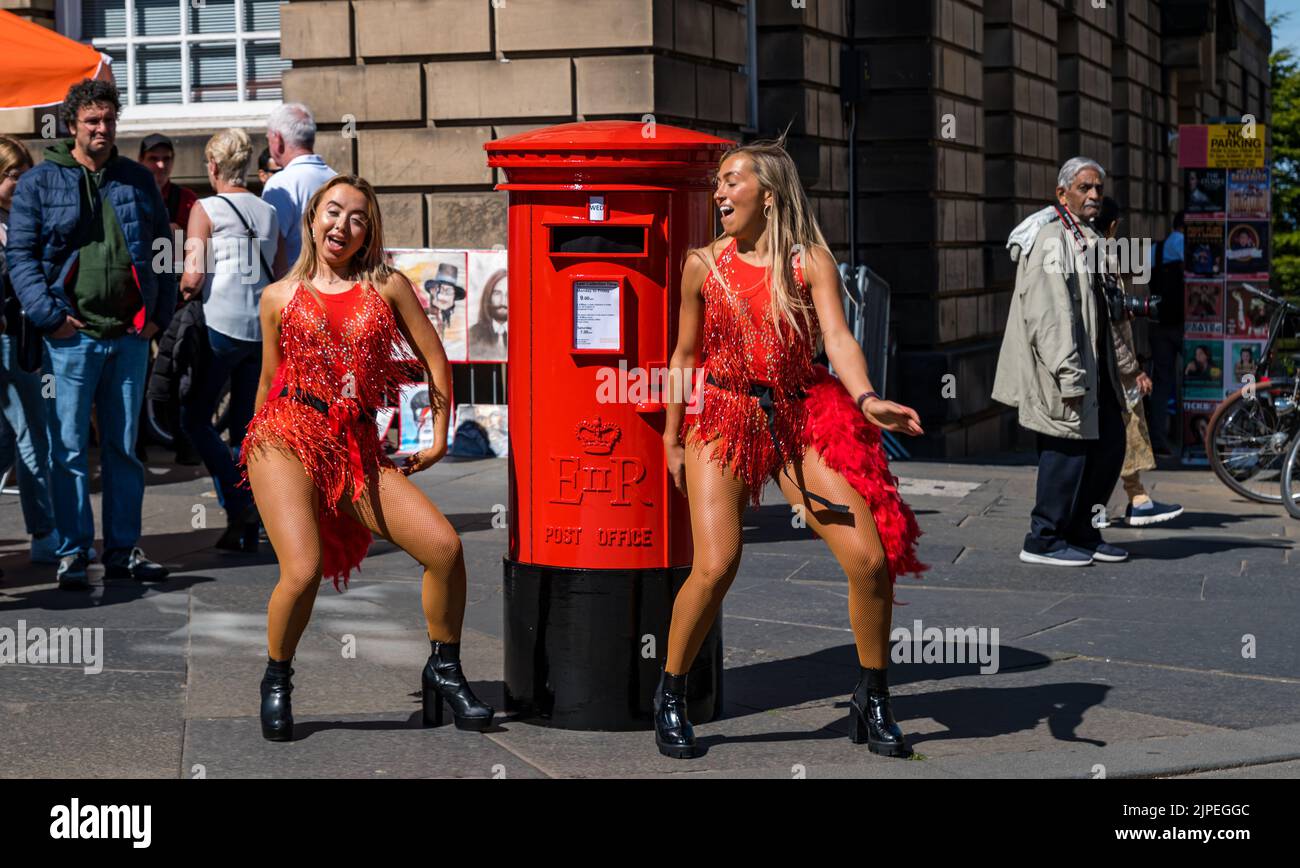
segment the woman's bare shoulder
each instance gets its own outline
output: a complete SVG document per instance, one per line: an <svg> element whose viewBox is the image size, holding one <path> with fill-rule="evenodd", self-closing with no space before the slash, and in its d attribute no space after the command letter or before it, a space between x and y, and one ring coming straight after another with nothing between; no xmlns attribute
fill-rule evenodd
<svg viewBox="0 0 1300 868"><path fill-rule="evenodd" d="M697 248L689 249L686 254L684 266L684 274L688 277L695 277L701 279L709 272L710 268L709 264L710 258L715 261L720 257L729 239L724 237Z"/></svg>
<svg viewBox="0 0 1300 868"><path fill-rule="evenodd" d="M269 284L263 288L261 295L261 303L263 310L270 310L278 316L292 299L299 281L287 277Z"/></svg>
<svg viewBox="0 0 1300 868"><path fill-rule="evenodd" d="M383 297L391 303L396 303L400 298L413 292L413 286L404 273L396 269L392 269L376 282L375 288Z"/></svg>

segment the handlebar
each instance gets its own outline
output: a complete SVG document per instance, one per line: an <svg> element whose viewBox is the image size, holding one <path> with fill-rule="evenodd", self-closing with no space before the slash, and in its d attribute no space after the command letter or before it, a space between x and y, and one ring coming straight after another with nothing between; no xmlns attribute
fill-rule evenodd
<svg viewBox="0 0 1300 868"><path fill-rule="evenodd" d="M1292 308L1296 306L1284 298L1279 298L1261 290L1257 289L1248 283L1240 283L1242 288L1254 295L1274 304Z"/></svg>

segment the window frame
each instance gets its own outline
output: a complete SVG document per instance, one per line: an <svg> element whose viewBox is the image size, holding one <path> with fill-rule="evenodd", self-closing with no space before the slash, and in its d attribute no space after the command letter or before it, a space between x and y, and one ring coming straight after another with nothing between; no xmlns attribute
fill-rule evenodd
<svg viewBox="0 0 1300 868"><path fill-rule="evenodd" d="M119 125L125 132L135 125L161 121L183 126L227 120L236 125L254 123L265 119L274 108L282 104L282 99L248 99L247 45L254 42L281 41L281 30L245 30L245 0L235 0L234 30L215 33L191 33L189 9L194 0L174 0L180 11L180 33L160 36L134 36L136 0L124 0L127 35L84 39L82 32L82 0L56 0L56 30L65 36L88 44L107 55L109 49L126 49L125 69L113 73L124 99ZM195 44L233 43L235 47L236 91L234 100L198 102L192 100L191 46ZM180 48L180 101L163 103L137 103L136 48L143 45L174 45Z"/></svg>

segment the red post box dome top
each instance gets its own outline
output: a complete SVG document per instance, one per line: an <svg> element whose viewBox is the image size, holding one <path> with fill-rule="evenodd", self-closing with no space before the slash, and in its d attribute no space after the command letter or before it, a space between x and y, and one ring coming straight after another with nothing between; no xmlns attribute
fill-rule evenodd
<svg viewBox="0 0 1300 868"><path fill-rule="evenodd" d="M534 185L573 187L590 184L647 183L668 187L710 186L720 157L735 142L699 132L650 121L607 120L563 124L534 130L485 143L489 166L503 168L509 183L500 185L501 190Z"/></svg>

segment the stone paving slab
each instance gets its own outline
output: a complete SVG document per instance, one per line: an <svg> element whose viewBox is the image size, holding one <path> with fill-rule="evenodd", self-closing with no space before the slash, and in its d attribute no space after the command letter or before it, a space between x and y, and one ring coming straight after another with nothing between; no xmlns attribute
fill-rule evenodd
<svg viewBox="0 0 1300 868"><path fill-rule="evenodd" d="M183 764L188 769L201 764L206 778L535 778L546 775L494 741L490 735L455 730L451 725L424 729L417 714L298 714L295 708L295 741L275 744L262 739L258 718L190 719L186 729Z"/></svg>

